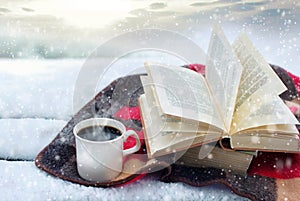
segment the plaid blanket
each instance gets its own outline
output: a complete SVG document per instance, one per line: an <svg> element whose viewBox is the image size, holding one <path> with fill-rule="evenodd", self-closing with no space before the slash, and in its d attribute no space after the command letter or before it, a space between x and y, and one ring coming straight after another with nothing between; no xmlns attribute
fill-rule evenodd
<svg viewBox="0 0 300 201"><path fill-rule="evenodd" d="M122 185L126 183L135 181L145 175L149 168L165 167L159 171L161 181L170 182L183 182L195 186L202 186L217 183L221 183L226 185L239 195L255 200L293 200L300 196L297 191L294 191L290 186L300 187L300 179L296 179L300 176L300 155L296 154L272 153L261 152L253 161L249 170L249 174L245 176L235 174L218 169L212 168L195 168L183 166L158 163L143 157L139 158L132 158L128 157L125 162L125 166L136 167L132 174L122 174L116 180L106 183L92 182L84 180L77 174L76 163L75 140L72 131L75 124L84 119L90 118L95 116L95 111L97 117L107 117L116 119L122 121L128 129L136 130L143 143L143 135L139 111L137 103L137 99L143 92L139 77L139 74L118 79L100 92L78 112L58 134L54 140L44 149L40 152L36 158L36 166L53 175L68 181L81 184L88 186L109 187ZM299 96L299 82L299 78L279 67L273 66L275 71L287 86L289 90L280 96L285 100L291 100ZM205 66L197 64L193 64L186 67L196 71L200 73L204 73ZM125 148L131 147L135 142L131 138L124 144ZM139 152L143 156L146 151L144 143ZM112 97L113 92L115 100L111 101L109 97ZM61 160L54 160L58 154ZM122 89L126 89L127 93L122 93Z"/></svg>

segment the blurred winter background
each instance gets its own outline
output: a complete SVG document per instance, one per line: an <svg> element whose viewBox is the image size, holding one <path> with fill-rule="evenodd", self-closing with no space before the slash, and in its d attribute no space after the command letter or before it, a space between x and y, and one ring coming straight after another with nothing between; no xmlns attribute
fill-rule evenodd
<svg viewBox="0 0 300 201"><path fill-rule="evenodd" d="M33 112L25 109L32 107L18 102L18 96L13 97L23 89L19 86L28 86L29 94L26 98L28 104L32 99L30 95L46 97L56 92L56 96L51 103L56 103L63 93L65 97L71 97L78 73L88 56L103 43L123 33L145 28L156 28L173 31L189 38L206 52L208 45L212 27L215 22L220 23L229 41L233 42L236 36L241 32L245 32L269 63L280 65L295 74L300 76L300 0L195 0L179 1L111 0L107 1L89 0L17 0L13 1L7 0L0 0L0 68L2 88L7 92L0 103L0 116L6 116L10 111L1 112L8 107L23 114ZM145 61L166 62L170 64L181 65L185 63L167 54L145 52L141 54L131 54L113 65L123 67L123 74L131 71L130 67L135 66L141 67ZM71 111L68 107L72 102L72 98L65 98L59 112L71 115ZM105 60L110 57L111 51L107 50L101 54ZM7 88L7 84L15 86L15 92ZM39 80L39 84L33 80L29 81L28 76ZM100 88L117 76L113 75ZM38 104L37 112L41 110L44 105ZM119 46L126 46L128 41L124 41ZM42 91L41 83L48 89ZM13 78L5 75L19 76ZM119 47L111 47L112 51ZM60 89L54 86L61 85Z"/></svg>
<svg viewBox="0 0 300 201"><path fill-rule="evenodd" d="M206 52L212 27L214 22L219 22L231 43L241 31L246 33L268 62L282 66L296 75L300 75L300 0L193 0L181 1L111 0L107 1L89 0L0 0L0 130L0 165L4 171L0 171L0 193L6 196L7 200L24 200L23 194L25 190L32 200L44 200L49 199L66 200L71 199L74 186L69 183L54 179L43 172L38 172L34 164L34 159L41 149L51 141L73 115L72 105L74 88L78 74L87 57L104 42L123 33L145 28L158 28L177 32L191 39ZM145 60L159 60L179 65L183 64L177 59L164 54L145 52L131 55L114 64L122 66L125 73L130 66L141 66ZM182 185L170 185L154 183L151 188L152 181L144 180L149 195L153 195L156 200L163 199L165 195L162 191L156 191L154 186L162 186L172 192L177 192L179 186L183 186L181 192L193 191L192 187ZM223 191L218 196L213 193L218 191L201 189L201 193L193 194L195 199L213 200L211 197L206 199L200 195L212 196L217 200L233 200L234 195L229 192L225 195ZM144 187L135 184L125 189L120 199L131 195L132 200L138 199L134 193L138 188L142 191ZM107 192L113 195L115 189L93 189L93 193L100 197ZM170 193L168 198L172 200L178 199L177 194ZM106 51L103 55L103 59L110 58L110 51ZM75 192L88 188L76 186ZM22 161L8 162L5 159ZM123 41L122 45L126 45L127 41ZM108 75L111 80L115 77ZM61 193L57 194L58 187Z"/></svg>
<svg viewBox="0 0 300 201"><path fill-rule="evenodd" d="M160 28L178 32L191 39L206 51L213 21L220 22L231 43L240 31L246 32L259 50L269 62L280 65L299 75L300 53L300 1L295 0L193 0L181 1L177 0L173 1L117 0L102 1L92 0L40 0L0 0L0 57L4 59L28 59L35 60L77 58L84 59L97 47L103 42L113 37L126 32L144 28ZM29 67L23 65L24 69ZM107 57L111 53L107 52Z"/></svg>

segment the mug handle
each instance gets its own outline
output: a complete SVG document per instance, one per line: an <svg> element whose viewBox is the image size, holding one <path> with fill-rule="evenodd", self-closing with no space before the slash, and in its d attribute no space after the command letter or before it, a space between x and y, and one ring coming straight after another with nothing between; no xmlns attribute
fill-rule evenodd
<svg viewBox="0 0 300 201"><path fill-rule="evenodd" d="M136 145L134 147L124 150L123 149L123 154L124 156L130 154L131 154L139 150L141 146L141 144L138 136L135 131L131 130L129 130L125 132L124 135L123 141L125 142L129 136L133 136L134 137L136 141Z"/></svg>

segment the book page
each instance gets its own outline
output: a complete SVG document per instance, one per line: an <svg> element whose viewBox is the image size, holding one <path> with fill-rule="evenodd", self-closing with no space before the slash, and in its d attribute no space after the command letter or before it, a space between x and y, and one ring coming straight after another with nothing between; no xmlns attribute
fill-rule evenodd
<svg viewBox="0 0 300 201"><path fill-rule="evenodd" d="M236 109L243 105L248 99L254 94L262 95L266 93L271 94L278 95L287 90L286 86L282 82L275 72L274 72L269 65L260 54L254 47L251 42L245 34L241 34L233 44L234 49L244 69L243 72L237 99L236 105Z"/></svg>
<svg viewBox="0 0 300 201"><path fill-rule="evenodd" d="M279 134L279 133L285 135L294 135L300 133L295 125L287 124L277 124L275 125L266 125L258 127L252 128L251 128L245 131L267 132L271 132Z"/></svg>
<svg viewBox="0 0 300 201"><path fill-rule="evenodd" d="M236 150L253 150L271 152L283 152L298 153L300 152L299 145L299 138L297 134L295 135L291 135L285 136L281 135L277 135L273 133L255 133L252 132L248 133L236 133L238 134L232 136L230 143L232 148Z"/></svg>
<svg viewBox="0 0 300 201"><path fill-rule="evenodd" d="M196 137L196 133L181 135L161 135L161 132L163 127L164 122L159 122L155 117L154 119L150 111L151 109L147 103L147 99L145 95L141 95L140 98L140 106L143 118L144 125L143 127L145 131L145 136L147 139L147 141L150 153L153 154L159 150L165 149L172 145L174 145L182 141L188 141L188 147L192 144L195 137Z"/></svg>
<svg viewBox="0 0 300 201"><path fill-rule="evenodd" d="M211 95L206 84L204 77L200 74L188 69L181 67L173 67L157 64L144 64L150 79L153 86L153 90L158 100L162 113L164 114L186 119L203 122L217 127L223 129L224 127L222 122L219 117L217 112L214 106Z"/></svg>
<svg viewBox="0 0 300 201"><path fill-rule="evenodd" d="M188 132L186 133L182 130L178 130L171 134L163 135L163 131L166 123L168 122L159 121L156 117L157 114L154 114L148 101L148 98L146 98L146 94L142 94L139 99L139 103L142 117L142 122L145 136L145 140L147 148L147 152L150 157L155 157L161 155L169 154L181 150L185 150L193 146L200 144L216 141L220 139L220 135L215 132L208 135L202 135L196 132L198 130L194 128L193 132Z"/></svg>
<svg viewBox="0 0 300 201"><path fill-rule="evenodd" d="M282 126L280 126L276 129L277 125L284 124L293 124L294 129L296 129L294 125L298 123L297 119L294 116L289 109L279 97L270 95L268 96L266 95L255 100L257 101L251 101L251 103L248 107L244 107L242 112L237 112L233 119L233 124L231 130L231 134L244 130L257 127L265 126L265 129L269 124L270 131L282 132ZM289 128L287 131L291 131ZM296 132L291 132L294 133Z"/></svg>
<svg viewBox="0 0 300 201"><path fill-rule="evenodd" d="M245 35L241 35L235 42L233 46L244 68L238 94L234 116L231 128L231 134L235 132L253 127L274 124L295 124L298 122L294 116L283 102L278 95L287 89L280 79L264 59L253 46L250 41Z"/></svg>
<svg viewBox="0 0 300 201"><path fill-rule="evenodd" d="M148 107L145 112L148 112L149 120L151 117L151 124L158 130L161 135L165 135L174 134L175 132L186 133L193 134L191 133L198 134L196 135L203 134L220 133L223 131L211 125L201 123L197 121L185 121L185 119L182 119L182 121L173 121L170 119L161 117L160 115L159 108L160 107L157 103L153 92L153 87L148 76L140 76L141 81L144 89L144 93L147 100Z"/></svg>
<svg viewBox="0 0 300 201"><path fill-rule="evenodd" d="M213 30L208 51L208 56L206 66L206 79L212 93L214 97L225 126L228 132L230 127L234 110L239 84L243 68L237 58L225 36L220 27L216 26Z"/></svg>

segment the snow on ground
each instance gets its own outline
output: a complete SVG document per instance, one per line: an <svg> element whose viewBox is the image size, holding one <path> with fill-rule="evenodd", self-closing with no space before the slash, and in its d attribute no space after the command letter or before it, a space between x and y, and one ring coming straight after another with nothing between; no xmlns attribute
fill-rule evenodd
<svg viewBox="0 0 300 201"><path fill-rule="evenodd" d="M37 117L67 120L72 116L72 106L73 90L79 70L82 64L82 61L69 61L65 60L59 61L35 61L25 60L13 61L5 60L0 62L0 78L1 82L0 89L1 96L0 103L0 118L35 118Z"/></svg>
<svg viewBox="0 0 300 201"><path fill-rule="evenodd" d="M35 201L44 200L163 200L167 201L172 200L243 200L244 198L237 196L221 185L216 185L198 188L180 183L174 183L168 184L160 182L153 176L147 176L132 184L117 188L110 188L106 189L100 188L87 187L75 184L56 178L37 168L34 164L34 158L57 134L64 126L73 114L72 108L73 92L77 77L83 61L75 61L56 60L52 61L0 61L0 139L0 190L1 200L31 200ZM7 158L21 161L7 161Z"/></svg>
<svg viewBox="0 0 300 201"><path fill-rule="evenodd" d="M87 187L75 184L50 176L36 168L32 162L25 162L13 161L15 162L0 161L0 185L1 199L7 201L24 200L22 201L41 200L70 200L75 201L88 200L92 201L97 200L131 201L138 200L161 200L165 201L178 200L214 200L223 201L246 200L232 193L221 185L214 185L200 188L190 186L180 183L174 183L168 184L157 181L155 176L148 176L136 182L123 187L113 188L99 188Z"/></svg>
<svg viewBox="0 0 300 201"><path fill-rule="evenodd" d="M60 120L42 119L31 119L23 118L21 119L0 119L1 136L0 141L0 158L5 159L11 159L15 160L20 159L25 160L29 160L33 161L37 154L47 145L52 141L57 134L64 126L68 122Z"/></svg>

